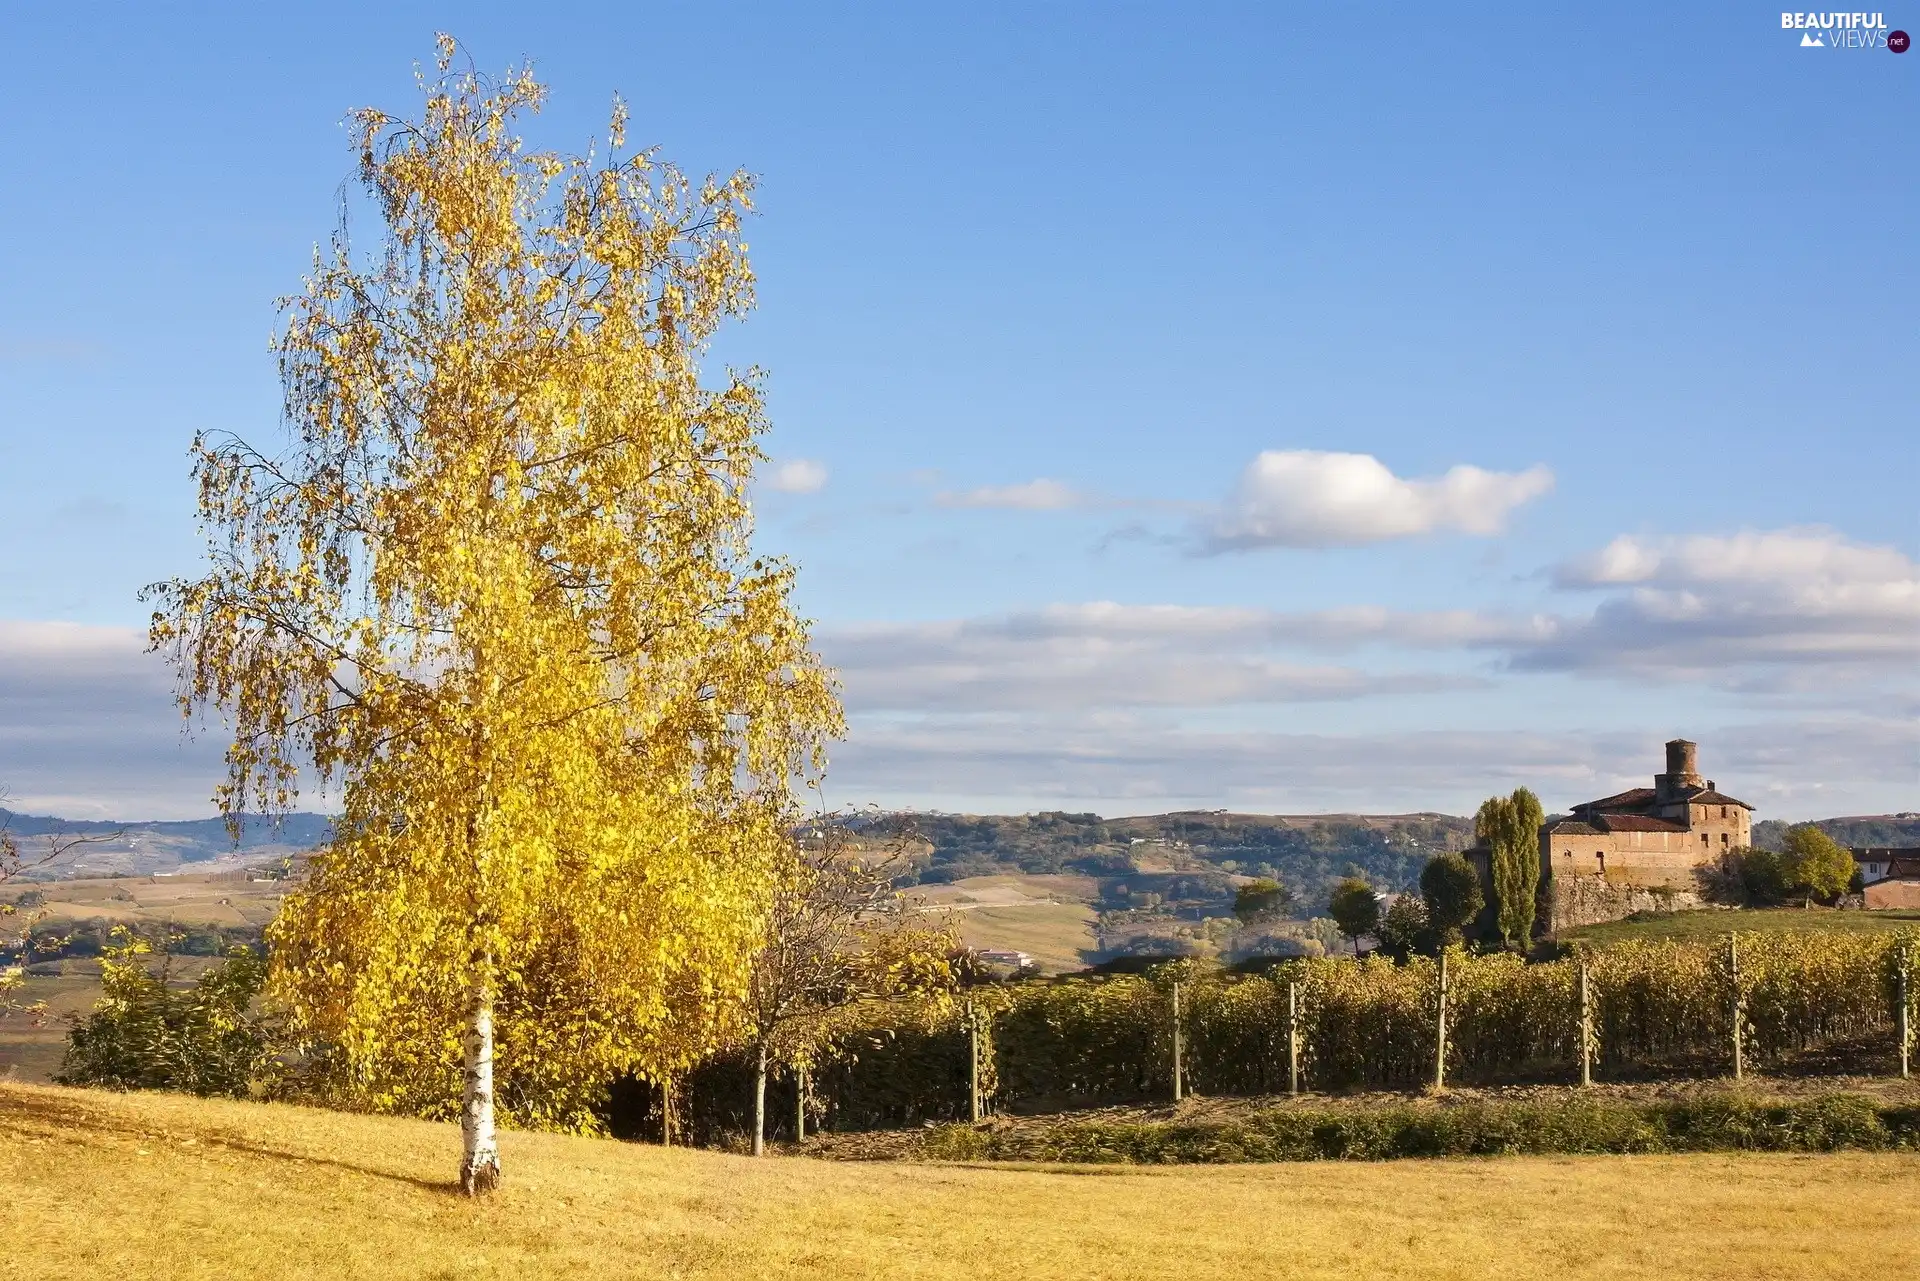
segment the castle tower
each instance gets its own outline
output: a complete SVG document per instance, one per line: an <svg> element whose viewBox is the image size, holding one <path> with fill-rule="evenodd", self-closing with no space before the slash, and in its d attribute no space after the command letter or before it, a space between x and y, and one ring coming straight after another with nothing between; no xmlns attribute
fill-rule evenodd
<svg viewBox="0 0 1920 1281"><path fill-rule="evenodd" d="M1653 791L1662 801L1677 800L1691 792L1696 792L1707 785L1700 777L1698 754L1700 750L1699 743L1689 743L1685 738L1677 738L1667 744L1667 773L1653 775Z"/></svg>

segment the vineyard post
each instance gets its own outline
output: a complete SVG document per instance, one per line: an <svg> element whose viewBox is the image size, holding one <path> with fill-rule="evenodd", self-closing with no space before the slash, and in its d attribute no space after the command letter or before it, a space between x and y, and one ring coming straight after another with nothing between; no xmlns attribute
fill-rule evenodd
<svg viewBox="0 0 1920 1281"><path fill-rule="evenodd" d="M1594 1043L1589 967L1585 952L1578 953L1578 967L1577 976L1580 1026L1579 1030L1581 1085L1586 1088L1592 1086L1592 1062Z"/></svg>
<svg viewBox="0 0 1920 1281"><path fill-rule="evenodd" d="M969 1079L970 1109L970 1122L977 1123L981 1120L982 1106L980 1087L980 1059L979 1026L977 1010L970 1000L966 1006L970 1054Z"/></svg>
<svg viewBox="0 0 1920 1281"><path fill-rule="evenodd" d="M1181 1022L1181 985L1176 979L1172 986L1172 1091L1173 1101L1177 1103L1183 1100L1183 1042Z"/></svg>
<svg viewBox="0 0 1920 1281"><path fill-rule="evenodd" d="M1289 1066L1289 1096L1299 1095L1299 1016L1296 981L1288 981L1288 1044Z"/></svg>
<svg viewBox="0 0 1920 1281"><path fill-rule="evenodd" d="M1913 958L1911 938L1902 938L1899 944L1897 978L1897 993L1899 1004L1897 1026L1899 1046L1900 1079L1909 1079L1912 1040L1910 985Z"/></svg>
<svg viewBox="0 0 1920 1281"><path fill-rule="evenodd" d="M1445 1064L1447 1048L1447 1013L1449 986L1448 951L1443 948L1439 955L1436 1046L1434 1076L1434 1089L1438 1091L1445 1089Z"/></svg>
<svg viewBox="0 0 1920 1281"><path fill-rule="evenodd" d="M1737 937L1737 932L1728 934L1729 969L1732 985L1732 1032L1733 1076L1736 1081L1742 1079L1744 1074L1743 1045L1744 1002L1741 986Z"/></svg>
<svg viewBox="0 0 1920 1281"><path fill-rule="evenodd" d="M675 1103L672 1073L667 1073L660 1082L661 1098L662 1146L673 1147L675 1127Z"/></svg>

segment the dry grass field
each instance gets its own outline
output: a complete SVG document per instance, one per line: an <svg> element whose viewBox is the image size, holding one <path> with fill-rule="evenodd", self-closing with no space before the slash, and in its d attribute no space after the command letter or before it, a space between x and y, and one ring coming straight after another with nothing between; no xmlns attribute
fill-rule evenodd
<svg viewBox="0 0 1920 1281"><path fill-rule="evenodd" d="M9 1251L0 1257L0 1277L336 1278L569 1277L594 1278L1050 1278L1109 1281L1137 1278L1686 1278L1697 1281L1909 1275L1920 1266L1920 1235L1906 1209L1920 1199L1920 1162L1909 1156L1597 1158L1119 1169L837 1163L778 1157L763 1160L550 1135L508 1134L503 1143L507 1183L492 1202L472 1205L450 1189L458 1138L452 1126L251 1104L0 1085L0 1154L13 1184L0 1206Z"/></svg>
<svg viewBox="0 0 1920 1281"><path fill-rule="evenodd" d="M1095 925L1097 914L1090 905L1098 894L1098 883L1091 877L1004 874L963 879L952 884L915 887L909 898L928 912L949 918L966 944L978 949L1013 949L1031 954L1041 972L1058 973L1086 967L1096 946Z"/></svg>

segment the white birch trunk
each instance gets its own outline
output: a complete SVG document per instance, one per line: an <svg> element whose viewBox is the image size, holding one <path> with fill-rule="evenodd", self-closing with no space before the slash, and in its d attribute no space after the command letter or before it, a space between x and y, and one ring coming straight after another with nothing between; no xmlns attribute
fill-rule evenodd
<svg viewBox="0 0 1920 1281"><path fill-rule="evenodd" d="M758 1157L764 1155L765 1137L765 1110L768 1067L768 1051L763 1043L758 1050L755 1079L754 1114L754 1129L752 1143L752 1155Z"/></svg>
<svg viewBox="0 0 1920 1281"><path fill-rule="evenodd" d="M489 1194L500 1180L494 1100L493 1061L494 1048L492 992L484 978L477 983L466 1040L465 1087L462 1115L463 1158L461 1168L461 1186L469 1197Z"/></svg>

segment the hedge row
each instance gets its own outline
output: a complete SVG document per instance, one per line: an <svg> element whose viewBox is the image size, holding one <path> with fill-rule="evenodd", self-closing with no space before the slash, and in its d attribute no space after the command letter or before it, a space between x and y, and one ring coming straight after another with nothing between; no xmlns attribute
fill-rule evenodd
<svg viewBox="0 0 1920 1281"><path fill-rule="evenodd" d="M1834 1094L1796 1101L1761 1101L1732 1097L1644 1104L1579 1098L1556 1102L1479 1102L1448 1106L1401 1105L1369 1109L1276 1108L1230 1120L1181 1123L1071 1122L997 1129L947 1124L928 1133L921 1152L932 1159L1147 1164L1338 1160L1513 1155L1658 1153L1729 1151L1802 1152L1920 1150L1920 1107L1886 1107L1862 1095Z"/></svg>

